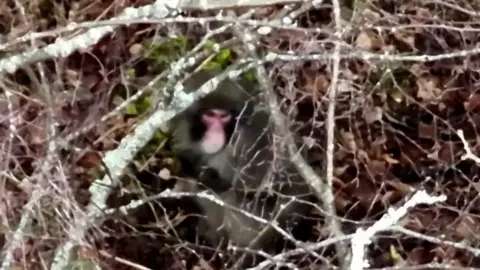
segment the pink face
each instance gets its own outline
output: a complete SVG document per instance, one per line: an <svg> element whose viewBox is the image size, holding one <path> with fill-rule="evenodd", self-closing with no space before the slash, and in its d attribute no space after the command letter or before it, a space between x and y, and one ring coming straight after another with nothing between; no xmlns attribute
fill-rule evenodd
<svg viewBox="0 0 480 270"><path fill-rule="evenodd" d="M203 138L201 142L201 146L204 152L208 154L212 154L217 152L221 150L227 142L225 127L228 122L231 121L231 115L229 112L219 109L211 109L202 114L202 122L205 124L206 128Z"/></svg>

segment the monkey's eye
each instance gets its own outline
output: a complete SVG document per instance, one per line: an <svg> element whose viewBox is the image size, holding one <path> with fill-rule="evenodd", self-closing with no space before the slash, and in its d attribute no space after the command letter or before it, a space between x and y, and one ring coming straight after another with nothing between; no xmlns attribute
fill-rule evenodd
<svg viewBox="0 0 480 270"><path fill-rule="evenodd" d="M205 117L211 120L218 119L216 120L225 123L231 120L231 114L227 111L219 109L212 109L205 112L204 113L204 117Z"/></svg>
<svg viewBox="0 0 480 270"><path fill-rule="evenodd" d="M218 110L208 110L204 112L204 115L210 117L217 117L217 113L216 111Z"/></svg>

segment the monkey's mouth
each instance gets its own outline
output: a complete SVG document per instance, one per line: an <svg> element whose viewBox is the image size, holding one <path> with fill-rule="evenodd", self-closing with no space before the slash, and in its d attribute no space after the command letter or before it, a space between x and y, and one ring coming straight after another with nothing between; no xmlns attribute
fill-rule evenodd
<svg viewBox="0 0 480 270"><path fill-rule="evenodd" d="M221 150L222 150L226 143L225 132L224 132L222 127L218 129L214 128L211 128L206 132L202 141L202 148L206 154L213 154Z"/></svg>

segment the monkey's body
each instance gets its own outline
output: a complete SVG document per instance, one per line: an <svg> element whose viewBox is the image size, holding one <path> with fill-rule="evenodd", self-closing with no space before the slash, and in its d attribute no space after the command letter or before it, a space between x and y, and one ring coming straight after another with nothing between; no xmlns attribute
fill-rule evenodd
<svg viewBox="0 0 480 270"><path fill-rule="evenodd" d="M245 214L254 215L268 222L275 219L280 226L293 213L304 213L308 207L299 203L291 201L291 196L304 197L309 195L308 185L303 181L282 152L276 150L273 141L273 134L268 112L260 110L258 105L250 101L239 85L230 81L225 81L217 90L200 100L172 121L173 139L173 146L187 172L206 187L218 195L229 207L223 207L207 199L198 199L197 203L206 216L208 231L203 233L213 242L217 242L222 235L218 231L222 231L235 246L269 251L277 233L271 228L262 232L267 225ZM225 125L225 134L231 135L223 149L207 155L199 143L209 142L205 135L209 125L202 127L202 122L199 118L207 108L223 109L240 118ZM195 89L209 78L205 76L191 88ZM245 211L238 211L230 207Z"/></svg>

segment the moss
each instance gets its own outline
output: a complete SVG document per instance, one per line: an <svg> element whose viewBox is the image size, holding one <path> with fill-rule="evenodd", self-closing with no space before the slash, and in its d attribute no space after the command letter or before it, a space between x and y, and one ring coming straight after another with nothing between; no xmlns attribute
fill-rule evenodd
<svg viewBox="0 0 480 270"><path fill-rule="evenodd" d="M172 38L164 38L159 40L155 39L144 46L149 49L146 51L146 55L147 59L151 60L153 65L152 69L155 70L162 71L166 69L173 62L177 60L188 52L188 50L192 47L190 43L186 37L179 36Z"/></svg>

